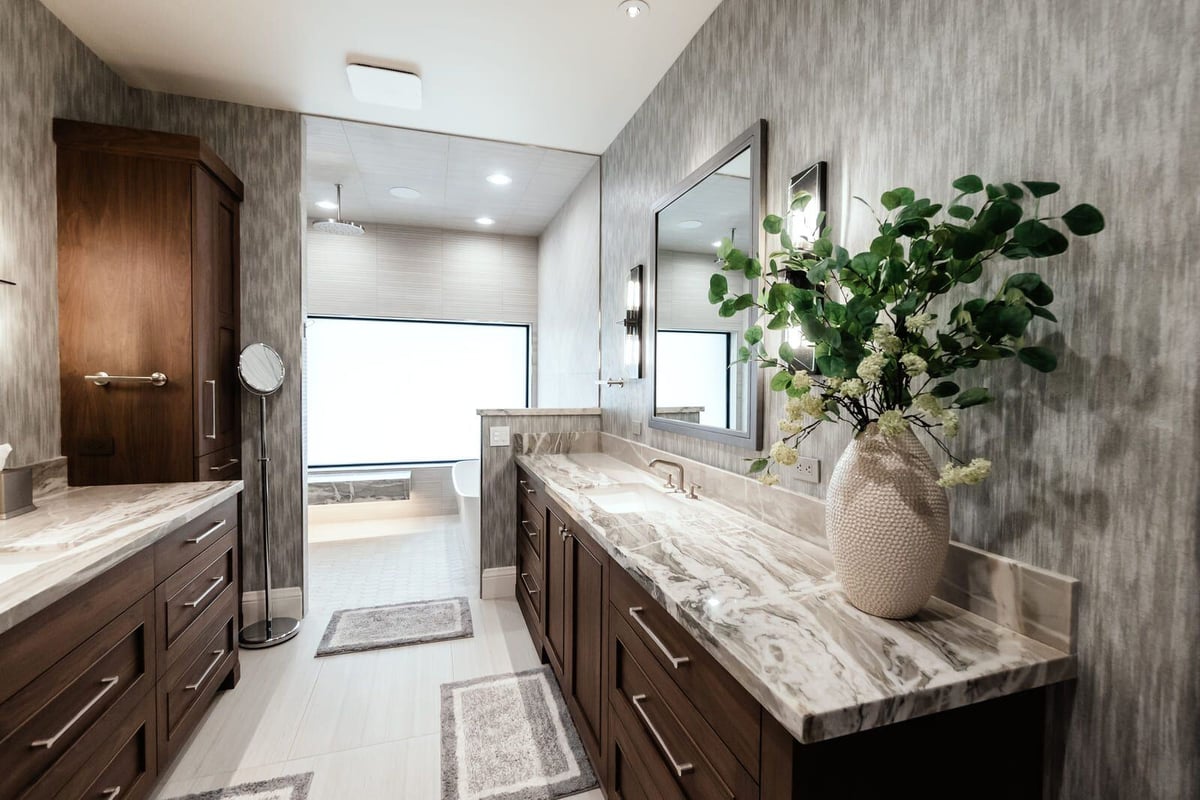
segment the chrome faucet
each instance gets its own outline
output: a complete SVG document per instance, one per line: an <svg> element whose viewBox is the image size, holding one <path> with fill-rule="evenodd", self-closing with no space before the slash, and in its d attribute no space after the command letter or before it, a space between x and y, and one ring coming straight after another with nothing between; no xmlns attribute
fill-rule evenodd
<svg viewBox="0 0 1200 800"><path fill-rule="evenodd" d="M676 492L683 492L685 484L685 475L684 468L681 464L663 459L655 458L649 462L648 468L652 468L659 464L676 468L679 472L679 486L674 484L672 475L668 474L664 488L669 488Z"/></svg>

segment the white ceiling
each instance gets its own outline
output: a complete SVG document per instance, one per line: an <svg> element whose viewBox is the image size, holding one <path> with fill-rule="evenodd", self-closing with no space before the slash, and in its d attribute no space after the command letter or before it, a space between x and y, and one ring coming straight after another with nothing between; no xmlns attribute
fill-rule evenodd
<svg viewBox="0 0 1200 800"><path fill-rule="evenodd" d="M721 0L649 0L651 11L632 21L618 10L618 0L422 0L340 0L336 3L298 3L293 0L211 0L198 2L151 0L43 0L44 4L129 83L140 88L426 130L602 153ZM423 77L424 107L416 112L362 104L352 97L344 68L352 61L415 71Z"/></svg>
<svg viewBox="0 0 1200 800"><path fill-rule="evenodd" d="M335 199L334 183L343 183L342 217L361 223L383 223L533 236L541 233L585 175L599 161L597 156L524 145L519 145L317 117L306 117L306 197L309 218L329 218L336 213L316 207L316 201ZM388 189L399 186L415 189L422 195L414 199L396 199ZM485 179L494 172L510 176L512 184L496 187ZM481 227L474 221L482 215L496 220L493 226Z"/></svg>

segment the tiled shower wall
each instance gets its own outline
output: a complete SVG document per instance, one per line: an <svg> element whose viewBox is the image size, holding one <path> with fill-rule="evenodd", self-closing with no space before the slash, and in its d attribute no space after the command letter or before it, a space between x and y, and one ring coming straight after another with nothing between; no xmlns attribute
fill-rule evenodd
<svg viewBox="0 0 1200 800"><path fill-rule="evenodd" d="M619 319L628 267L652 259L654 201L759 118L769 121L768 211L780 212L789 177L819 159L829 162L830 220L837 239L854 252L870 244L871 215L851 199L903 184L936 199L949 199L951 180L972 171L994 181L1029 178L1062 181L1064 193L1042 203L1042 213L1060 213L1075 202L1094 202L1108 215L1108 230L1039 266L1055 289L1060 326L1036 326L1035 335L1061 352L1060 371L1045 377L1009 363L978 372L979 382L992 387L1000 402L968 412L956 451L992 458L995 472L987 484L954 492L954 535L961 541L1080 579L1079 681L1055 722L1066 746L1060 774L1051 775L1052 794L1076 800L1104 797L1176 798L1200 796L1200 723L1198 558L1196 364L1200 357L1200 282L1185 232L1200 215L1196 58L1200 11L1193 0L1142 2L1126 0L1017 0L1003 4L918 0L880 4L871 0L725 0L604 155L602 319ZM650 381L602 391L603 430L643 441L703 462L738 471L747 452L645 428ZM829 430L803 446L829 472L847 441L847 430ZM602 327L603 371L618 371L622 352L619 329ZM768 445L781 407L775 398L767 404ZM791 481L790 488L823 497L825 487Z"/></svg>

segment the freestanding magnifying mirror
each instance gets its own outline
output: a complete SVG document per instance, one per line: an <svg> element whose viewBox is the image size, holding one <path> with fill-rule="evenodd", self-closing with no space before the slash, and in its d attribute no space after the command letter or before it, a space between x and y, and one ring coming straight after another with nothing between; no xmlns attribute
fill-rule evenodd
<svg viewBox="0 0 1200 800"><path fill-rule="evenodd" d="M271 587L269 493L269 458L267 454L266 429L267 397L278 391L284 381L285 367L277 351L262 342L246 346L240 355L238 370L243 387L260 398L260 456L262 527L263 584L264 588L264 619L245 626L240 633L241 646L253 649L275 646L292 638L299 632L299 621L291 617L272 617L270 595Z"/></svg>

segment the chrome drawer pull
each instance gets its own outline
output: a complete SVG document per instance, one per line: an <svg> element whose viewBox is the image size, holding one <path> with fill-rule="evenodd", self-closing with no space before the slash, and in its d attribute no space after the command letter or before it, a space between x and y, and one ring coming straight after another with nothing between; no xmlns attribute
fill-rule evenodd
<svg viewBox="0 0 1200 800"><path fill-rule="evenodd" d="M84 379L92 382L98 386L105 386L112 382L149 383L156 387L161 387L166 385L168 381L167 376L161 372L154 372L146 376L136 376L110 375L103 370L95 374L84 375Z"/></svg>
<svg viewBox="0 0 1200 800"><path fill-rule="evenodd" d="M103 677L100 682L105 686L87 703L56 733L51 737L32 742L30 747L42 747L48 749L52 748L61 737L65 734L119 682L119 676Z"/></svg>
<svg viewBox="0 0 1200 800"><path fill-rule="evenodd" d="M221 586L224 581L224 576L216 576L211 579L209 588L207 589L198 597L195 600L183 603L183 607L192 608L198 607L210 594Z"/></svg>
<svg viewBox="0 0 1200 800"><path fill-rule="evenodd" d="M664 655L672 663L673 668L678 669L680 665L686 664L690 662L690 657L677 657L672 655L664 643L659 637L642 619L640 615L645 612L643 607L632 607L628 609L630 617L642 628Z"/></svg>
<svg viewBox="0 0 1200 800"><path fill-rule="evenodd" d="M694 765L690 763L679 764L671 753L664 740L647 715L641 704L648 698L646 694L638 694L631 697L634 708L641 718L644 724L653 736L662 752L670 763L679 778L694 770Z"/></svg>
<svg viewBox="0 0 1200 800"><path fill-rule="evenodd" d="M100 795L108 800L113 800L119 796L121 792L121 786L112 787L102 790Z"/></svg>
<svg viewBox="0 0 1200 800"><path fill-rule="evenodd" d="M205 434L205 438L211 440L217 439L217 419L216 396L216 380L206 380L203 382L210 387L211 391L212 409L211 418L212 434Z"/></svg>
<svg viewBox="0 0 1200 800"><path fill-rule="evenodd" d="M196 537L190 538L186 540L186 543L191 544L199 544L219 530L226 524L226 520L222 519L211 526L202 534Z"/></svg>
<svg viewBox="0 0 1200 800"><path fill-rule="evenodd" d="M209 675L221 660L225 654L225 649L219 650L211 651L214 659L195 683L189 684L184 687L186 691L194 691L200 687L205 681Z"/></svg>
<svg viewBox="0 0 1200 800"><path fill-rule="evenodd" d="M531 530L529 526L529 520L521 520L521 524L522 528L526 534L530 539L536 538L539 532L536 530Z"/></svg>
<svg viewBox="0 0 1200 800"><path fill-rule="evenodd" d="M520 576L526 590L531 596L539 593L539 590L535 588L531 588L527 579L529 577L528 573L520 573Z"/></svg>
<svg viewBox="0 0 1200 800"><path fill-rule="evenodd" d="M520 485L526 493L531 495L536 494L536 490L529 487L526 481L522 480L518 480Z"/></svg>
<svg viewBox="0 0 1200 800"><path fill-rule="evenodd" d="M230 458L225 464L218 466L212 466L209 468L211 472L221 472L240 463L238 458Z"/></svg>

